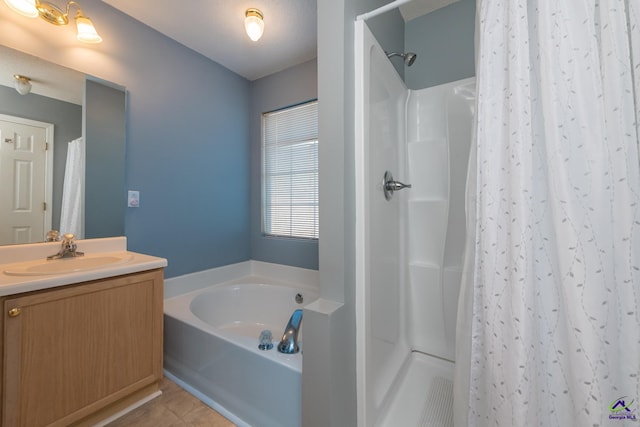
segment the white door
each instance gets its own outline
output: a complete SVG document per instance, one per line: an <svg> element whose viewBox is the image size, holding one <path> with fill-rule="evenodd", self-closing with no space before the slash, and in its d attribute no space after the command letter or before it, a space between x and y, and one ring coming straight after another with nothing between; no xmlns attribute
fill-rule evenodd
<svg viewBox="0 0 640 427"><path fill-rule="evenodd" d="M51 214L53 131L54 125L0 114L0 244L11 244L44 241L46 232L51 228Z"/></svg>

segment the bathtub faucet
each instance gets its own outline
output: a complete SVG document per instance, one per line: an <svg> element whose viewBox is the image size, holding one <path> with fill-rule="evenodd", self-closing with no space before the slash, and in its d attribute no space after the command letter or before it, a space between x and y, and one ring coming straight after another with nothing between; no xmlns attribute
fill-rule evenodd
<svg viewBox="0 0 640 427"><path fill-rule="evenodd" d="M287 354L296 354L299 350L297 339L303 315L303 309L296 309L291 316L283 334L282 338L277 348L279 352Z"/></svg>

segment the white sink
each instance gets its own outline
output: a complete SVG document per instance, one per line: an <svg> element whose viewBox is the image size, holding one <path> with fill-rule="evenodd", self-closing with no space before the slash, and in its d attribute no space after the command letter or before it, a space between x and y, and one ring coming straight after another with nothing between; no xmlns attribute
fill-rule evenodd
<svg viewBox="0 0 640 427"><path fill-rule="evenodd" d="M49 260L40 260L27 262L13 265L3 272L8 275L23 276L46 275L52 275L65 274L104 268L126 263L132 259L133 255L126 252L122 254L107 254L91 256L91 255L72 258Z"/></svg>

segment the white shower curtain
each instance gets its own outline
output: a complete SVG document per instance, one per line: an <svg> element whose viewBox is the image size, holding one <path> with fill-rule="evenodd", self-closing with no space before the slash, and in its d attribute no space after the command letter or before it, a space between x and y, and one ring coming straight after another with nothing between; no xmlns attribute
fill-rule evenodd
<svg viewBox="0 0 640 427"><path fill-rule="evenodd" d="M83 217L84 213L83 204L84 194L85 158L85 143L82 137L68 143L67 155L63 188L60 227L60 233L72 233L78 238L84 238L83 227Z"/></svg>
<svg viewBox="0 0 640 427"><path fill-rule="evenodd" d="M640 102L640 3L636 0L595 1L591 0L478 0L476 158L469 171L475 179L470 188L470 254L461 295L458 329L455 405L456 426L637 426L640 413L640 159L638 152L638 121Z"/></svg>

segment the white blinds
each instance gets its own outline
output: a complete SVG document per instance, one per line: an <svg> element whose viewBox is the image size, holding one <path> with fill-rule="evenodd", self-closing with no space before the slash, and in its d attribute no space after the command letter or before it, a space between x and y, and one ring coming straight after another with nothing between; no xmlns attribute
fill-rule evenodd
<svg viewBox="0 0 640 427"><path fill-rule="evenodd" d="M263 232L268 235L305 238L318 238L318 131L317 100L297 106L263 114L262 173L263 190L262 195Z"/></svg>

